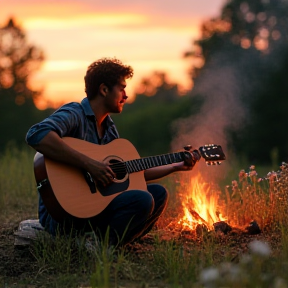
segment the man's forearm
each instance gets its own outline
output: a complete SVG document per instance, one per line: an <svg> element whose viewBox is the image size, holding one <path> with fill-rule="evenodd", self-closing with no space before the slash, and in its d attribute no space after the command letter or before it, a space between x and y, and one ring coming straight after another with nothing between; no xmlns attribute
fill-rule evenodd
<svg viewBox="0 0 288 288"><path fill-rule="evenodd" d="M173 165L164 165L166 166L157 167L149 169L144 172L145 180L148 181L158 179L166 176L176 171L177 171Z"/></svg>
<svg viewBox="0 0 288 288"><path fill-rule="evenodd" d="M57 133L50 131L40 142L40 143L32 146L35 150L52 159L61 162L80 168L86 169L88 165L90 158L83 154L73 149L69 146L59 137Z"/></svg>

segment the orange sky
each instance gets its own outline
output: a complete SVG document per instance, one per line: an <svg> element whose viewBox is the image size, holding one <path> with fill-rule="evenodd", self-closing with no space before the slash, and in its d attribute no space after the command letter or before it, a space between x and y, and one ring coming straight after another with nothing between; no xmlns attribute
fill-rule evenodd
<svg viewBox="0 0 288 288"><path fill-rule="evenodd" d="M134 68L134 77L128 82L127 93L132 99L135 89L143 77L148 76L154 71L165 71L171 81L181 84L183 88L188 89L191 85L187 71L190 67L190 63L182 58L183 53L192 48L192 41L199 36L199 29L201 22L205 19L218 16L225 0L179 0L175 1L159 0L101 0L5 0L1 0L0 19L0 26L6 23L9 17L13 16L18 24L22 26L26 32L28 42L42 48L46 56L46 60L40 71L35 74L33 83L39 88L44 88L44 99L54 102L80 101L85 96L83 79L87 66L96 59L103 57L117 57Z"/></svg>

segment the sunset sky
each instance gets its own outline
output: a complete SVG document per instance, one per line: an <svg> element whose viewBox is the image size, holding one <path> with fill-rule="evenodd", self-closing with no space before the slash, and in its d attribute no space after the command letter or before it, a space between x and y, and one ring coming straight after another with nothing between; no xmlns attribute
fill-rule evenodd
<svg viewBox="0 0 288 288"><path fill-rule="evenodd" d="M188 89L191 85L187 71L190 66L189 61L183 59L183 53L191 49L193 40L199 37L199 29L202 21L219 15L222 7L228 0L179 0L175 1L159 0L101 0L0 0L0 25L3 26L11 16L26 32L28 42L40 48L44 51L46 59L41 69L33 78L33 83L44 90L44 99L52 101L79 101L85 96L83 78L88 65L96 59L104 57L117 57L134 68L134 78L128 82L127 93L132 99L135 89L143 77L148 76L154 71L166 71L169 80L181 84L184 89Z"/></svg>

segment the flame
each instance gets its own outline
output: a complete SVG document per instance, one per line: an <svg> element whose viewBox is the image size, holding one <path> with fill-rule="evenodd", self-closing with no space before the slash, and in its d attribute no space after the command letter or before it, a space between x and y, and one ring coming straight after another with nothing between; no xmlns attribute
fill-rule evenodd
<svg viewBox="0 0 288 288"><path fill-rule="evenodd" d="M187 229L195 230L198 225L205 225L209 230L213 229L213 224L217 222L227 220L222 215L220 210L221 208L219 204L220 191L215 188L213 184L206 183L202 177L199 172L199 174L191 178L190 182L187 186L187 191L181 195L182 197L183 217L177 222Z"/></svg>

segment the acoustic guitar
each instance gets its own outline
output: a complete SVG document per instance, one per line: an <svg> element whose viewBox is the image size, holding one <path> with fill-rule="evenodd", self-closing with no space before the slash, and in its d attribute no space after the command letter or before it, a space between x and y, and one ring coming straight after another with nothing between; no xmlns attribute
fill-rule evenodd
<svg viewBox="0 0 288 288"><path fill-rule="evenodd" d="M197 162L202 156L208 165L215 165L220 164L220 161L225 160L225 156L220 145L216 145L212 144L203 146L196 150L192 150L190 145L184 147L184 151L148 157L140 158L136 149L127 139L116 139L105 145L99 145L75 138L67 137L62 138L69 146L93 159L107 163L116 175L111 184L105 187L94 181L88 172L50 159L37 152L34 158L34 172L38 190L48 211L55 220L61 222L69 215L79 218L89 218L97 215L103 211L114 198L128 190L137 189L147 191L147 184L144 178L144 170L154 167L166 165L183 161L190 158L192 162Z"/></svg>

